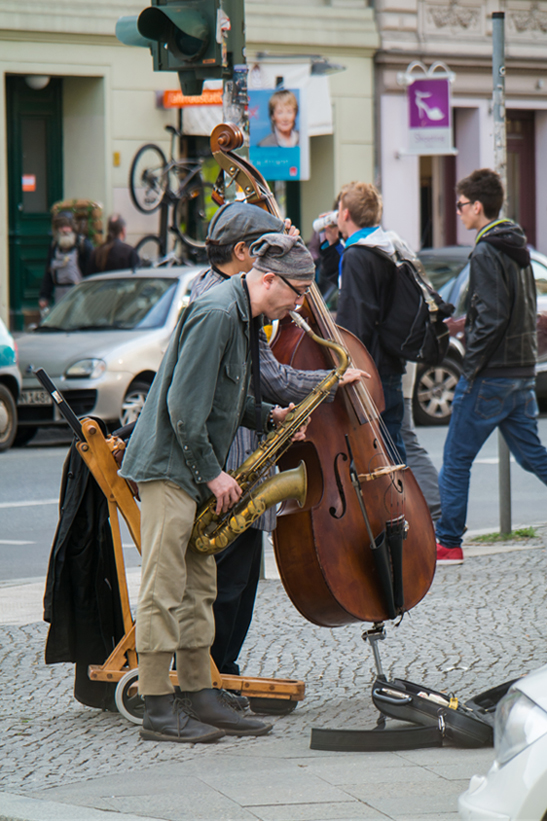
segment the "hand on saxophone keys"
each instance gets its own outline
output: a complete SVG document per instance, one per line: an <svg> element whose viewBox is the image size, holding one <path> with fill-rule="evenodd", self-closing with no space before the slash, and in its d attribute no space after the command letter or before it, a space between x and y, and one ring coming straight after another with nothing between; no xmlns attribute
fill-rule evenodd
<svg viewBox="0 0 547 821"><path fill-rule="evenodd" d="M216 498L217 502L215 513L218 515L228 510L239 501L242 494L242 490L236 480L226 472L222 471L216 478L208 482L207 485Z"/></svg>
<svg viewBox="0 0 547 821"><path fill-rule="evenodd" d="M274 407L271 413L272 418L277 428L285 419L291 410L295 408L295 403L290 403L288 407L284 408L277 406ZM302 441L305 439L306 431L311 417L308 417L305 422L292 437L291 441L295 442L298 441Z"/></svg>

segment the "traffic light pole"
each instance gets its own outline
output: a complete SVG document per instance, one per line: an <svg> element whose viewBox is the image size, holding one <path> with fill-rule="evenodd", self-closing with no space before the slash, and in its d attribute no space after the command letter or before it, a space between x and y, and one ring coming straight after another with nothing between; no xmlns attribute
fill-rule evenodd
<svg viewBox="0 0 547 821"><path fill-rule="evenodd" d="M229 21L229 28L226 33L224 57L230 68L230 76L224 76L223 83L223 119L236 125L242 130L248 144L248 117L247 113L248 101L247 81L248 69L246 62L246 48L244 0L221 0L222 9Z"/></svg>
<svg viewBox="0 0 547 821"><path fill-rule="evenodd" d="M234 124L243 132L245 140L242 148L237 151L241 155L247 155L249 140L248 102L248 67L246 63L244 4L243 0L221 0L223 9L230 21L230 27L226 36L226 55L229 56L230 75L223 78L223 121ZM234 200L236 195L235 186L231 185L225 190L226 201Z"/></svg>
<svg viewBox="0 0 547 821"><path fill-rule="evenodd" d="M232 79L225 78L223 84L223 120L238 126L243 132L247 140L249 128L247 109L248 105L248 88L247 84L248 68L247 64L238 64L233 67Z"/></svg>
<svg viewBox="0 0 547 821"><path fill-rule="evenodd" d="M500 175L505 193L501 216L506 216L507 208L507 168L506 145L505 90L505 55L504 12L494 12L492 16L493 32L493 57L492 64L493 86L494 153L495 169ZM512 529L512 515L510 453L508 446L500 430L498 428L498 453L499 509L500 533L510 533Z"/></svg>

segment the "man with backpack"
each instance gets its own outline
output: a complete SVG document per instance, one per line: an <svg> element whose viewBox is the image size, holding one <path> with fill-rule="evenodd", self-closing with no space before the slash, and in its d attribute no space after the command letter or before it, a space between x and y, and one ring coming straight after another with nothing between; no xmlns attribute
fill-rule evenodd
<svg viewBox="0 0 547 821"><path fill-rule="evenodd" d="M524 232L520 226L507 219L497 219L505 197L500 175L489 169L479 169L459 182L456 189L459 198L456 207L465 229L478 231L470 260L470 272L465 329L466 345L462 375L456 388L439 480L442 514L437 526L437 564L457 565L463 563L462 540L466 519L471 466L479 450L495 428L499 428L518 463L547 484L547 451L540 442L537 423L538 408L535 392L535 367L537 355L536 320L536 289Z"/></svg>
<svg viewBox="0 0 547 821"><path fill-rule="evenodd" d="M341 189L338 204L338 228L345 242L340 267L340 289L336 323L352 332L362 341L373 358L381 379L385 401L385 410L380 414L397 452L390 455L397 461L406 462L406 454L401 432L404 413L404 402L402 388L402 375L406 369L404 359L389 352L380 340L379 325L387 311L394 271L393 257L397 251L392 236L380 227L382 211L382 198L374 185L362 182L352 182Z"/></svg>

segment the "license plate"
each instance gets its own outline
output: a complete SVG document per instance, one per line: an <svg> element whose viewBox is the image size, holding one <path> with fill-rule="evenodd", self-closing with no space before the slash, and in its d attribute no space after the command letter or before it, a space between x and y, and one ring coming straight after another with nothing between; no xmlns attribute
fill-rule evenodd
<svg viewBox="0 0 547 821"><path fill-rule="evenodd" d="M22 390L18 400L18 405L51 405L53 400L48 392L41 390Z"/></svg>

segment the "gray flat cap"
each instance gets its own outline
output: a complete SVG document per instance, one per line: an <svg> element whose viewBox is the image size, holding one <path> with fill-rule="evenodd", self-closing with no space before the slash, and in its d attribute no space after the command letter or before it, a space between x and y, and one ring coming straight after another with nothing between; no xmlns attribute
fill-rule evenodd
<svg viewBox="0 0 547 821"><path fill-rule="evenodd" d="M243 202L237 201L223 205L215 214L210 223L206 243L212 245L230 245L244 240L248 245L266 233L283 231L283 221L259 207Z"/></svg>
<svg viewBox="0 0 547 821"><path fill-rule="evenodd" d="M294 236L278 233L268 233L261 236L249 249L251 256L256 258L253 263L253 267L259 271L276 273L295 280L309 280L315 277L315 264L311 255L300 236Z"/></svg>

